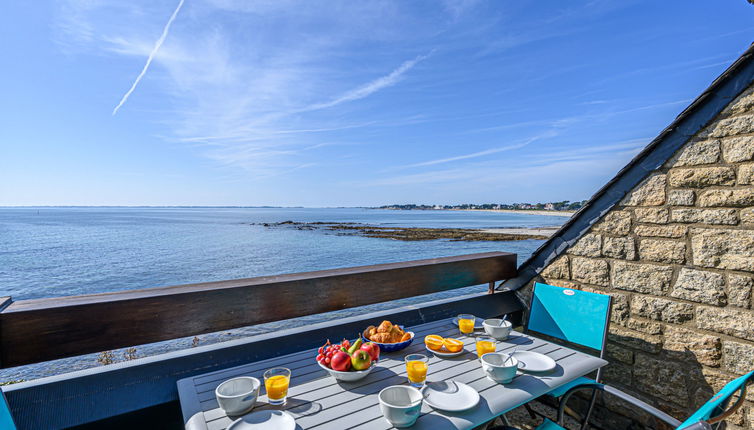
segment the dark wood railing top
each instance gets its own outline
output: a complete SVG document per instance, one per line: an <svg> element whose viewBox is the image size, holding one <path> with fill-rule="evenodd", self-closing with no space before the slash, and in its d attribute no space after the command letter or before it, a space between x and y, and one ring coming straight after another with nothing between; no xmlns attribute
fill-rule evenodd
<svg viewBox="0 0 754 430"><path fill-rule="evenodd" d="M12 302L3 309L0 301L0 368L8 367L236 328L438 292L512 278L516 275L516 254L501 252L477 254L253 278L86 295L28 300Z"/></svg>

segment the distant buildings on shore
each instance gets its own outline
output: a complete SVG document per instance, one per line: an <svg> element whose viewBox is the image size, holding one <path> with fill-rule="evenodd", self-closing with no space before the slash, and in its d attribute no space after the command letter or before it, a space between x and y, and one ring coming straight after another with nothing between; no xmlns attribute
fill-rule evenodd
<svg viewBox="0 0 754 430"><path fill-rule="evenodd" d="M502 204L497 203L475 204L441 205L407 204L400 204L380 206L379 209L408 210L466 210L470 209L481 210L537 210L560 211L574 211L580 209L586 202L586 200L573 202L567 200L563 201L542 203L524 203Z"/></svg>

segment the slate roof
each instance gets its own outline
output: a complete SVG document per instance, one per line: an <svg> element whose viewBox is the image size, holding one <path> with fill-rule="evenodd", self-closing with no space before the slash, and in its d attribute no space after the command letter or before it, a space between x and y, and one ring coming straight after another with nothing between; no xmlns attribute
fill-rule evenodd
<svg viewBox="0 0 754 430"><path fill-rule="evenodd" d="M506 281L496 288L507 290L515 290L524 286L556 258L561 255L581 237L587 232L590 227L622 200L625 195L666 162L693 136L717 117L724 108L754 82L754 43L732 64L666 128L622 169L604 186L548 240L535 251L532 256L521 265L517 277Z"/></svg>

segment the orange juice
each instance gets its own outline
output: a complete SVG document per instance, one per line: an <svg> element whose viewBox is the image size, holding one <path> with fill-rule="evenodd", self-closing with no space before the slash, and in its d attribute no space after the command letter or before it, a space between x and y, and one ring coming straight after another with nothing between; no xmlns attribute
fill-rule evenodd
<svg viewBox="0 0 754 430"><path fill-rule="evenodd" d="M486 353L495 352L496 348L496 345L494 340L486 338L481 338L476 340L476 346L477 354L479 358Z"/></svg>
<svg viewBox="0 0 754 430"><path fill-rule="evenodd" d="M423 384L426 379L428 367L427 363L420 361L410 361L406 363L407 373L409 381L415 384Z"/></svg>
<svg viewBox="0 0 754 430"><path fill-rule="evenodd" d="M458 323L459 329L462 334L469 334L473 332L475 323L475 316L466 314L462 314L458 316Z"/></svg>
<svg viewBox="0 0 754 430"><path fill-rule="evenodd" d="M282 375L276 375L272 376L265 380L265 386L268 398L271 400L279 400L284 399L287 395L289 384L289 377Z"/></svg>
<svg viewBox="0 0 754 430"><path fill-rule="evenodd" d="M410 385L416 387L420 387L424 385L427 376L429 356L421 354L410 354L404 357L407 375Z"/></svg>

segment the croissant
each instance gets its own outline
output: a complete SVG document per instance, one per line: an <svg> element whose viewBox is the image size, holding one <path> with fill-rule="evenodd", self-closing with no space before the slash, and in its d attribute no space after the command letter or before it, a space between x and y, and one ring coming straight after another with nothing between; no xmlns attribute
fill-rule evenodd
<svg viewBox="0 0 754 430"><path fill-rule="evenodd" d="M410 333L406 333L408 332L404 333L400 340L400 342L406 341L410 339L411 337Z"/></svg>
<svg viewBox="0 0 754 430"><path fill-rule="evenodd" d="M377 329L377 333L389 333L391 330L393 326L391 322L386 320L381 323Z"/></svg>
<svg viewBox="0 0 754 430"><path fill-rule="evenodd" d="M366 336L366 337L371 339L371 336L375 334L376 332L376 327L374 326L370 326L365 330Z"/></svg>
<svg viewBox="0 0 754 430"><path fill-rule="evenodd" d="M370 340L380 343L395 343L391 341L391 337L390 333L376 333L370 337Z"/></svg>

